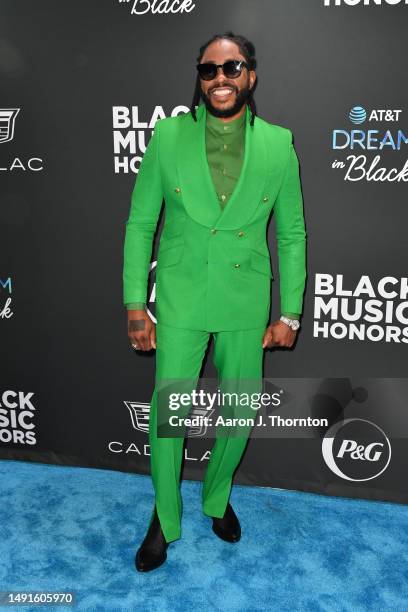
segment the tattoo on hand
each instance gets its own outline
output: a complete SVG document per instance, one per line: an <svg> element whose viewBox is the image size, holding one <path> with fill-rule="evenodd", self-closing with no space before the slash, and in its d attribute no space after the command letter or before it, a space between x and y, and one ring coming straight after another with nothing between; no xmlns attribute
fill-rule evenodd
<svg viewBox="0 0 408 612"><path fill-rule="evenodd" d="M131 332L136 331L140 331L145 329L146 321L143 319L131 319L129 322L129 331Z"/></svg>

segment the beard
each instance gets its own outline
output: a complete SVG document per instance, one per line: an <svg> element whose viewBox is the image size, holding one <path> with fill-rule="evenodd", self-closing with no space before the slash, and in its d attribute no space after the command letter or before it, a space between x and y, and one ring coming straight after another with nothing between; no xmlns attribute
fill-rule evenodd
<svg viewBox="0 0 408 612"><path fill-rule="evenodd" d="M229 108L222 109L214 107L209 96L207 96L201 89L201 97L205 104L208 111L213 115L219 118L227 118L232 116L236 114L241 110L243 105L248 103L251 93L249 86L241 88L242 89L236 93L235 103Z"/></svg>

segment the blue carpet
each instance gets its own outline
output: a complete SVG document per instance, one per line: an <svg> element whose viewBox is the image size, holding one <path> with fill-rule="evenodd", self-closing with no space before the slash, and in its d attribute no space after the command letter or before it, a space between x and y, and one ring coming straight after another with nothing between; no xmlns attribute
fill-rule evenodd
<svg viewBox="0 0 408 612"><path fill-rule="evenodd" d="M75 609L91 611L200 611L215 610L337 611L408 611L408 507L400 504L350 499L276 489L234 485L230 500L241 522L242 536L240 543L230 544L219 540L211 530L211 519L201 512L201 482L182 481L183 509L182 538L169 545L166 563L151 573L141 574L134 569L134 555L145 534L153 506L153 490L150 477L101 469L76 468L0 459L1 498L0 515L0 590L75 591L78 604ZM66 606L32 606L14 607L18 610L74 610Z"/></svg>

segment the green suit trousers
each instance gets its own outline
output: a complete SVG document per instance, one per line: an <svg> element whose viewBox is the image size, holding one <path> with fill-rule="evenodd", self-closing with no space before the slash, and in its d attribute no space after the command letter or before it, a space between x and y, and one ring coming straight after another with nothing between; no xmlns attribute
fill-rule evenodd
<svg viewBox="0 0 408 612"><path fill-rule="evenodd" d="M163 437L157 434L158 412L158 390L163 382L170 379L184 379L191 390L196 388L209 340L212 334L214 340L213 361L218 374L219 390L224 390L223 381L250 381L251 389L262 390L262 371L263 353L262 342L265 326L251 329L215 332L177 328L158 322L156 326L156 363L155 386L151 400L149 432L151 475L155 492L155 502L159 519L165 539L169 542L179 539L181 535L182 501L180 489L180 482L184 437ZM215 437L202 488L202 507L205 515L217 517L223 517L231 491L233 475L245 450L251 430L249 426L240 429L238 434L231 429L231 435L224 433ZM253 416L256 420L256 411L249 408ZM218 414L223 414L221 407Z"/></svg>

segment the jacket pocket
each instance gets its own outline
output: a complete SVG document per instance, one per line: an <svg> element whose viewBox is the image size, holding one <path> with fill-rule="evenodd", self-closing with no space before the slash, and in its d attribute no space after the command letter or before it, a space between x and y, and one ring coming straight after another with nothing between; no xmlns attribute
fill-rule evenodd
<svg viewBox="0 0 408 612"><path fill-rule="evenodd" d="M156 270L159 271L164 268L174 265L180 261L184 250L184 241L183 237L176 236L178 237L161 242L160 245L157 257L157 263Z"/></svg>
<svg viewBox="0 0 408 612"><path fill-rule="evenodd" d="M270 257L263 254L255 250L251 250L250 261L250 265L252 269L265 275L273 279L274 278L272 273L271 266Z"/></svg>

